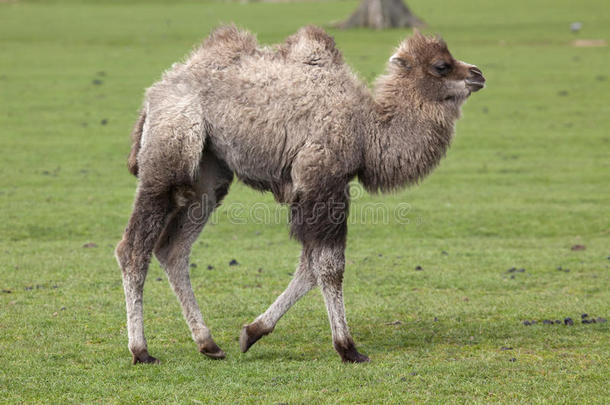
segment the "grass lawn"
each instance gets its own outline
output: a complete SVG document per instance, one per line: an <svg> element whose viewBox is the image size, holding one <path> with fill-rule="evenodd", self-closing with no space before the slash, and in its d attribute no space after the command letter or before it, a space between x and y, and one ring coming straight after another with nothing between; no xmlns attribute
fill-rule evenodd
<svg viewBox="0 0 610 405"><path fill-rule="evenodd" d="M350 220L345 288L348 319L358 348L372 358L371 364L342 364L332 347L326 312L319 291L309 293L280 321L274 333L260 341L245 355L238 351L239 328L264 310L286 286L297 262L300 246L289 238L284 209L278 221L263 223L246 218L244 213L256 202L265 202L270 210L276 209L271 196L258 194L238 182L194 248L192 280L203 314L219 345L228 353L225 361L210 361L199 354L159 264L152 263L145 291L145 323L150 352L163 362L157 366L131 366L128 352L121 275L112 253L129 217L136 181L126 170L130 131L145 89L220 22L233 21L257 33L261 43L277 42L309 22L325 26L350 14L358 1L340 1L269 4L141 1L0 1L0 361L0 402L207 403L516 403L608 403L610 396L610 323L581 324L581 316L610 317L610 47L574 47L573 39L610 40L610 7L607 0L407 1L413 10L431 25L428 31L441 33L457 58L479 65L489 86L466 103L454 143L440 167L421 185L389 196L356 195ZM408 31L340 31L329 28L351 66L368 82L381 72L393 48ZM408 202L408 223L377 224L360 214L369 203L383 204L389 212ZM542 319L557 320L572 317L574 326L542 324ZM570 32L570 22L584 23L578 36ZM524 320L539 321L525 327ZM232 210L241 203L245 211Z"/></svg>

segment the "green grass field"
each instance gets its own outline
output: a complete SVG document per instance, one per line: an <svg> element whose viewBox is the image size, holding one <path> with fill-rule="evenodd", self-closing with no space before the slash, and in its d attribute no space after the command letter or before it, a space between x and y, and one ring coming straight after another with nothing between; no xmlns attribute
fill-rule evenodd
<svg viewBox="0 0 610 405"><path fill-rule="evenodd" d="M288 238L287 220L261 224L229 208L242 203L246 210L260 200L276 210L271 196L258 194L238 182L193 249L192 281L206 320L228 357L225 361L210 361L199 354L161 268L153 262L145 289L145 323L150 353L163 361L159 366L131 366L128 352L121 275L112 253L129 217L136 181L127 172L128 137L145 89L221 22L233 21L257 33L261 43L278 42L304 24L326 25L349 15L358 1L339 1L271 4L118 1L13 1L0 4L0 374L0 402L15 403L337 403L607 403L610 399L610 323L581 324L581 313L610 319L610 47L573 47L573 39L610 40L610 7L606 0L407 1L413 10L430 24L429 32L441 33L457 58L476 64L484 71L489 86L466 103L454 144L440 167L419 186L388 196L358 195L354 202L348 241L345 293L348 318L357 346L373 360L370 364L344 365L333 349L324 304L318 291L311 292L282 319L274 332L243 355L237 343L240 326L262 312L287 285L298 259L300 245ZM368 82L381 72L392 48L409 33L404 30L342 32L329 28L348 62ZM402 203L409 203L408 223L377 224L357 214L370 203L383 203L390 213ZM574 318L574 326L542 324L540 320ZM572 21L583 21L583 30L576 36L568 29ZM534 326L523 326L523 320L539 320ZM526 271L508 273L512 266Z"/></svg>

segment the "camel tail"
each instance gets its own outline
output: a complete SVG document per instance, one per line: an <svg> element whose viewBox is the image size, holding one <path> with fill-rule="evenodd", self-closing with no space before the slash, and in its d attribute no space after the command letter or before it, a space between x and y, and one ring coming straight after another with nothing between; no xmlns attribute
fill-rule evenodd
<svg viewBox="0 0 610 405"><path fill-rule="evenodd" d="M130 173L137 177L138 173L138 169L137 156L139 152L141 145L141 141L144 124L146 120L146 110L143 108L140 112L139 117L132 130L131 135L132 144L130 153L128 159L127 163L128 169Z"/></svg>

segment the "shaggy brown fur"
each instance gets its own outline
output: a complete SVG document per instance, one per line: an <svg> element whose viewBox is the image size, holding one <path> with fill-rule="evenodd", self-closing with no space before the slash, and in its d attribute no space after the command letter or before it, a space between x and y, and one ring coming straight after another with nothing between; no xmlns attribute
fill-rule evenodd
<svg viewBox="0 0 610 405"><path fill-rule="evenodd" d="M161 263L182 306L184 315L201 352L215 359L225 355L214 342L200 312L189 282L188 259L191 247L212 212L226 194L234 174L245 183L259 190L271 191L277 200L291 206L291 234L303 244L302 258L292 281L266 312L244 327L239 341L244 352L261 337L271 332L283 314L313 287L319 285L325 300L335 347L344 361L357 362L369 360L357 351L346 323L342 290L349 196L346 192L347 183L356 176L369 192L386 191L419 181L436 166L451 141L455 121L459 118L461 105L471 93L483 87L484 79L478 68L453 59L444 42L417 33L402 43L390 60L387 73L377 81L374 97L344 62L331 37L317 27L305 27L276 47L260 47L253 35L229 25L216 30L184 63L176 63L146 93L144 105L132 134L133 145L128 164L130 171L140 177L133 213L115 253L123 272L128 318L129 347L135 362L156 362L147 352L142 316L142 290L152 251Z"/></svg>

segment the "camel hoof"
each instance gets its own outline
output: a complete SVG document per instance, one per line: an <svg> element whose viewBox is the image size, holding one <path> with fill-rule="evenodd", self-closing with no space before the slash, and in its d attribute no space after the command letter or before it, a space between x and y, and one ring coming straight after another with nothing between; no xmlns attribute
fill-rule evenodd
<svg viewBox="0 0 610 405"><path fill-rule="evenodd" d="M350 363L359 363L370 362L370 358L367 356L360 353L356 351L354 355L343 358L342 359L343 362Z"/></svg>
<svg viewBox="0 0 610 405"><path fill-rule="evenodd" d="M219 360L224 359L226 356L225 352L211 339L204 343L199 345L199 352L212 359Z"/></svg>
<svg viewBox="0 0 610 405"><path fill-rule="evenodd" d="M132 364L135 365L139 363L146 364L160 364L160 361L156 358L153 357L149 355L146 349L136 354L132 354Z"/></svg>
<svg viewBox="0 0 610 405"><path fill-rule="evenodd" d="M369 357L358 352L355 347L354 343L350 339L350 341L343 343L336 342L334 345L336 350L339 354L343 362L348 363L357 363L370 362Z"/></svg>
<svg viewBox="0 0 610 405"><path fill-rule="evenodd" d="M241 352L244 353L248 351L251 346L264 336L270 333L272 329L270 330L264 329L255 323L253 323L248 325L244 325L242 328L239 341L240 345Z"/></svg>

